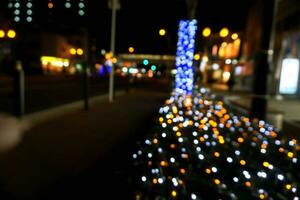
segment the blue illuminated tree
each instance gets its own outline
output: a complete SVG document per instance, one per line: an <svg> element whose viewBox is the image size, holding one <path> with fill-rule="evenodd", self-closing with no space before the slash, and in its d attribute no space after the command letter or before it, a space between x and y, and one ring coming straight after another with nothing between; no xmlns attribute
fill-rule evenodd
<svg viewBox="0 0 300 200"><path fill-rule="evenodd" d="M175 83L176 91L181 93L190 94L192 93L194 81L193 59L194 57L195 38L197 27L197 21L195 20L190 21L188 20L182 20L179 22L178 41L177 46L176 63L176 67L177 73L175 79Z"/></svg>

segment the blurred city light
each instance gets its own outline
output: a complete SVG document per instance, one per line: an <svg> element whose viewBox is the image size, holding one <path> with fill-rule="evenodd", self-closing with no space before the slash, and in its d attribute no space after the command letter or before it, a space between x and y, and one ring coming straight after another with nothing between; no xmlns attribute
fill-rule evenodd
<svg viewBox="0 0 300 200"><path fill-rule="evenodd" d="M134 53L134 48L133 47L129 47L128 49L129 53Z"/></svg>
<svg viewBox="0 0 300 200"><path fill-rule="evenodd" d="M67 0L66 4L65 2L65 7L67 8L71 8L72 5L71 4L70 0Z"/></svg>
<svg viewBox="0 0 300 200"><path fill-rule="evenodd" d="M108 60L112 58L113 56L111 52L109 52L105 54L105 59Z"/></svg>
<svg viewBox="0 0 300 200"><path fill-rule="evenodd" d="M4 30L0 30L0 38L4 38L5 36L5 31Z"/></svg>
<svg viewBox="0 0 300 200"><path fill-rule="evenodd" d="M81 16L85 15L85 10L84 12L85 4L84 0L80 0L80 2L78 4L78 9L79 7L78 14Z"/></svg>
<svg viewBox="0 0 300 200"><path fill-rule="evenodd" d="M207 27L203 29L202 34L204 37L209 37L211 34L211 29L208 27Z"/></svg>
<svg viewBox="0 0 300 200"><path fill-rule="evenodd" d="M118 58L112 58L112 63L115 64L116 64L118 60L116 59Z"/></svg>
<svg viewBox="0 0 300 200"><path fill-rule="evenodd" d="M71 48L70 50L70 54L73 55L77 54L76 53L76 49L75 48Z"/></svg>
<svg viewBox="0 0 300 200"><path fill-rule="evenodd" d="M77 54L79 55L83 55L84 52L83 49L79 48L77 50Z"/></svg>
<svg viewBox="0 0 300 200"><path fill-rule="evenodd" d="M224 72L222 76L223 76L223 80L224 82L228 82L228 80L229 80L231 75L230 72Z"/></svg>
<svg viewBox="0 0 300 200"><path fill-rule="evenodd" d="M145 59L144 61L143 59L143 64L146 65L150 64L149 63L149 60Z"/></svg>
<svg viewBox="0 0 300 200"><path fill-rule="evenodd" d="M233 33L231 36L232 39L235 40L238 38L238 34L237 33Z"/></svg>
<svg viewBox="0 0 300 200"><path fill-rule="evenodd" d="M16 32L13 30L11 29L7 32L7 36L12 39L16 37Z"/></svg>
<svg viewBox="0 0 300 200"><path fill-rule="evenodd" d="M165 36L166 34L166 30L164 29L160 29L159 32L160 37L161 36Z"/></svg>
<svg viewBox="0 0 300 200"><path fill-rule="evenodd" d="M218 52L218 46L216 45L215 44L212 48L212 54L213 56L217 56Z"/></svg>
<svg viewBox="0 0 300 200"><path fill-rule="evenodd" d="M48 3L48 8L51 9L54 7L54 4L51 2Z"/></svg>
<svg viewBox="0 0 300 200"><path fill-rule="evenodd" d="M222 28L220 31L219 35L221 36L219 37L227 37L229 33L229 32L228 28Z"/></svg>
<svg viewBox="0 0 300 200"><path fill-rule="evenodd" d="M152 65L151 68L151 70L156 71L157 68L156 65Z"/></svg>
<svg viewBox="0 0 300 200"><path fill-rule="evenodd" d="M200 60L200 54L195 54L194 56L194 60L196 60L196 61Z"/></svg>
<svg viewBox="0 0 300 200"><path fill-rule="evenodd" d="M208 56L207 57L206 55L202 57L202 61L207 62L208 62L209 59Z"/></svg>

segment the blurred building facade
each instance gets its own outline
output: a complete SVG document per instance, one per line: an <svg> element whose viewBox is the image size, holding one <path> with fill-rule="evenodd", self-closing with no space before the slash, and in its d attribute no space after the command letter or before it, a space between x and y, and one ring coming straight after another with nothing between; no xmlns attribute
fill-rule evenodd
<svg viewBox="0 0 300 200"><path fill-rule="evenodd" d="M282 95L294 97L300 97L299 76L300 45L300 2L296 0L276 0L277 6L274 16L274 29L271 41L270 54L269 79L268 90L271 95ZM262 0L257 0L253 5L250 11L245 32L245 38L242 50L242 59L245 63L245 72L241 77L240 88L247 90L251 90L251 86L253 85L253 74L255 63L255 59L256 55L259 50L259 45L262 40L262 34L263 28L262 19L263 15L262 10Z"/></svg>

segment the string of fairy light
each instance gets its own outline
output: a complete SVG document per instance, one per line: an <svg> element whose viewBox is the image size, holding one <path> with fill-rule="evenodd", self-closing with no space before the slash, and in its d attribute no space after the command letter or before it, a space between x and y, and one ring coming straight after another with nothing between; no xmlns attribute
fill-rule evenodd
<svg viewBox="0 0 300 200"><path fill-rule="evenodd" d="M13 21L17 23L24 22L31 23L33 20L33 13L35 5L35 1L33 0L9 0L7 5L10 10L11 10L13 18ZM79 16L85 16L86 14L86 1L84 0L65 0L63 3L64 3L64 7L67 9L71 9L72 7L76 8L76 11ZM60 4L63 2L59 1L60 2L53 0L48 0L47 4L43 5L48 8L50 14L57 6L57 4Z"/></svg>
<svg viewBox="0 0 300 200"><path fill-rule="evenodd" d="M300 174L298 173L300 144L296 139L289 139L285 137L272 126L264 121L236 115L227 107L221 99L210 93L205 88L197 89L193 83L192 59L194 54L194 33L196 29L196 21L181 21L179 26L177 56L176 62L177 72L175 80L175 89L171 96L159 110L159 116L153 134L149 135L144 141L138 143L138 149L133 155L136 175L134 181L136 190L135 199L190 199L194 200L205 199L288 199L299 200L299 186Z"/></svg>
<svg viewBox="0 0 300 200"><path fill-rule="evenodd" d="M239 117L229 112L223 102L208 92L203 88L190 96L174 94L159 111L160 115L158 119L159 124L154 135L150 136L140 145L140 149L133 155L134 161L140 172L138 183L142 184L137 195L142 196L147 194L166 198L191 199L199 199L203 196L197 189L205 187L212 189L211 193L216 193L235 199L247 199L251 198L266 199L299 199L299 155L300 145L296 139L286 139L270 125L263 121L253 120L243 116Z"/></svg>

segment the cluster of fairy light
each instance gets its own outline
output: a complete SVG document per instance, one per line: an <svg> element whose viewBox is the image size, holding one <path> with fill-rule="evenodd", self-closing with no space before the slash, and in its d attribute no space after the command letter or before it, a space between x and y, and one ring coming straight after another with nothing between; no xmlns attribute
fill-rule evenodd
<svg viewBox="0 0 300 200"><path fill-rule="evenodd" d="M203 192L219 199L221 195L234 199L299 199L299 154L300 146L296 139L287 140L270 125L263 121L253 120L243 116L239 117L229 112L223 102L207 92L203 87L202 89L191 96L178 95L174 94L159 111L160 115L158 120L158 124L153 135L148 136L145 141L139 144L140 149L132 155L138 171L138 196L162 197L168 199L176 198L181 199L201 199Z"/></svg>
<svg viewBox="0 0 300 200"><path fill-rule="evenodd" d="M8 4L8 8L12 10L13 16L13 20L16 22L20 22L22 18L26 19L27 22L32 22L33 9L33 5L32 0L26 0L24 5L22 5L20 0L9 0Z"/></svg>
<svg viewBox="0 0 300 200"><path fill-rule="evenodd" d="M14 22L20 22L24 19L25 21L29 23L33 21L33 9L34 5L33 0L27 0L23 1L19 0L9 0L8 4L8 8L12 10L13 18ZM85 0L78 0L77 5L78 9L77 10L79 16L84 16L86 13L85 8L86 10L86 5ZM48 8L50 12L56 7L56 5L53 0L48 0L47 5ZM74 3L74 1L72 0L65 0L64 4L65 8L70 9Z"/></svg>
<svg viewBox="0 0 300 200"><path fill-rule="evenodd" d="M190 21L188 20L181 20L179 24L178 39L177 47L176 64L177 73L175 79L175 86L177 91L179 92L183 92L187 94L191 94L193 89L193 82L194 78L193 65L194 54L195 40L195 36L197 28L197 21L195 20Z"/></svg>

